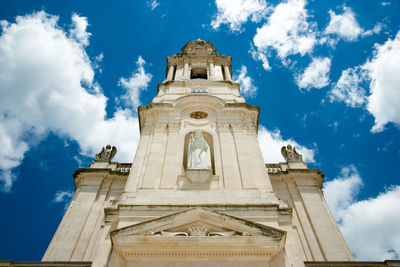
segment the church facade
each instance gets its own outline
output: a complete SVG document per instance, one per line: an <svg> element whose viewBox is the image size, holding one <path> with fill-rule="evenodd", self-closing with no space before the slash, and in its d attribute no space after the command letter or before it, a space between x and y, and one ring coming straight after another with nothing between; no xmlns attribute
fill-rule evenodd
<svg viewBox="0 0 400 267"><path fill-rule="evenodd" d="M74 174L75 194L43 258L43 262L74 262L96 266L233 266L325 266L326 262L341 264L353 262L352 255L325 201L321 190L324 176L320 170L309 168L293 146L282 147L285 162L265 165L257 139L259 108L246 103L240 92L240 85L232 80L231 58L217 53L215 47L209 42L197 40L188 43L182 48L182 52L167 58L166 80L158 85L158 93L151 103L138 109L141 136L133 163L120 163L111 161L118 149L110 146L103 148L89 168L80 168Z"/></svg>

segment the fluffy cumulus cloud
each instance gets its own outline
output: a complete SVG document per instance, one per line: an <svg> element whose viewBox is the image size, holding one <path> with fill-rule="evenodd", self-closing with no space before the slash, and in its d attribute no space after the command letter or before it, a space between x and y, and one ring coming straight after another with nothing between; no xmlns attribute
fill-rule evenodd
<svg viewBox="0 0 400 267"><path fill-rule="evenodd" d="M352 165L343 168L339 176L335 179L324 184L324 194L327 201L351 250L357 260L375 260L396 259L400 259L400 229L397 225L400 220L400 213L397 212L400 201L400 186L393 186L388 188L377 196L369 199L358 201L355 199L362 185L362 180L355 167Z"/></svg>
<svg viewBox="0 0 400 267"><path fill-rule="evenodd" d="M314 158L315 150L306 147L299 144L294 140L290 138L285 140L281 135L279 130L270 131L261 125L258 132L258 139L264 159L265 163L277 163L285 160L281 154L281 148L289 144L295 147L298 152L303 155L303 159L307 162L315 162Z"/></svg>
<svg viewBox="0 0 400 267"><path fill-rule="evenodd" d="M360 186L362 185L362 180L357 170L354 165L350 165L342 168L339 177L331 181L325 182L324 187L324 195L327 202L335 218L341 219L344 214L343 213L355 200L355 196L358 194Z"/></svg>
<svg viewBox="0 0 400 267"><path fill-rule="evenodd" d="M312 61L302 74L296 77L296 82L299 87L303 88L308 90L312 88L323 88L329 84L329 74L331 63L331 59L326 57L326 58L315 57Z"/></svg>
<svg viewBox="0 0 400 267"><path fill-rule="evenodd" d="M342 14L337 14L331 10L329 11L330 17L330 21L328 25L325 30L325 34L333 34L348 41L355 41L364 31L359 25L355 17L355 15L351 8L344 6Z"/></svg>
<svg viewBox="0 0 400 267"><path fill-rule="evenodd" d="M377 45L372 60L368 61L364 66L368 73L370 80L370 94L368 98L367 110L375 117L375 124L371 131L381 131L388 122L392 122L400 126L400 42L400 30L394 39L390 39L382 45Z"/></svg>
<svg viewBox="0 0 400 267"><path fill-rule="evenodd" d="M253 39L254 47L252 54L255 59L262 61L265 69L268 70L269 66L267 58L274 50L284 63L287 56L297 54L303 55L312 51L316 41L315 24L307 22L307 10L305 9L306 1L304 0L288 0L276 6L266 22L262 27L257 29L257 32Z"/></svg>
<svg viewBox="0 0 400 267"><path fill-rule="evenodd" d="M65 31L57 25L58 17L49 15L42 11L29 15L17 17L14 23L2 21L2 33L0 37L0 91L2 96L0 100L0 144L2 148L0 152L0 180L4 191L10 190L15 177L11 171L22 162L26 152L33 146L37 144L51 132L76 141L81 149L81 154L92 156L108 143L118 146L117 160L124 161L131 161L139 138L138 123L137 116L128 108L118 108L109 119L106 115L106 105L107 99L101 92L94 79L94 72L91 62L85 50L90 34L86 33L87 19L74 14L72 18L72 27L69 33ZM143 65L137 70L141 74ZM143 83L137 87L142 88Z"/></svg>
<svg viewBox="0 0 400 267"><path fill-rule="evenodd" d="M76 39L79 43L85 46L89 45L89 39L91 34L87 31L88 23L87 18L85 17L80 16L74 13L72 16L72 20L73 26L70 31L70 33L71 37Z"/></svg>
<svg viewBox="0 0 400 267"><path fill-rule="evenodd" d="M373 57L364 64L356 67L345 70L334 87L331 91L329 96L332 101L342 101L352 107L364 106L375 117L375 124L371 130L373 132L382 131L387 123L391 122L400 126L400 92L399 88L400 80L400 30L394 39L389 39L383 45L376 44ZM362 88L364 86L368 88L369 92Z"/></svg>
<svg viewBox="0 0 400 267"><path fill-rule="evenodd" d="M152 75L146 72L144 68L145 61L140 55L136 63L137 65L137 70L133 72L129 78L120 78L119 85L126 89L126 94L123 95L122 98L125 99L128 104L134 108L137 108L140 104L139 98L141 91L146 90L148 85L152 78Z"/></svg>
<svg viewBox="0 0 400 267"><path fill-rule="evenodd" d="M366 91L362 86L363 82L367 79L367 74L364 68L358 67L353 68L349 68L343 71L338 81L334 86L332 90L327 94L331 102L337 101L338 102L344 102L347 106L354 107L360 107L365 103L366 99Z"/></svg>
<svg viewBox="0 0 400 267"><path fill-rule="evenodd" d="M243 65L242 65L240 70L238 70L238 74L233 77L235 81L235 82L240 83L241 87L241 93L245 96L251 97L255 96L258 89L253 83L253 79L249 76L247 74L247 67Z"/></svg>
<svg viewBox="0 0 400 267"><path fill-rule="evenodd" d="M252 22L257 22L261 20L266 14L268 10L267 2L264 0L217 0L215 1L218 11L211 23L211 25L214 29L218 29L222 24L227 24L231 31L242 31L242 24L246 22L250 18Z"/></svg>

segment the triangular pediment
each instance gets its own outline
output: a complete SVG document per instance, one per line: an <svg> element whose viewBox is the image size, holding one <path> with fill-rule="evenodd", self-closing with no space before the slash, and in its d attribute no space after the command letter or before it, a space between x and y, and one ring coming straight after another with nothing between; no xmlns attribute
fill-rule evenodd
<svg viewBox="0 0 400 267"><path fill-rule="evenodd" d="M173 236L173 232L178 236L226 236L222 233L228 233L225 235L256 236L263 236L275 239L282 239L286 235L284 231L228 215L214 211L201 208L195 208L136 224L116 230L111 233L112 237L133 236Z"/></svg>
<svg viewBox="0 0 400 267"><path fill-rule="evenodd" d="M176 255L184 257L188 256L195 257L199 255L206 255L210 257L225 253L227 256L234 257L238 255L257 256L265 258L270 258L278 253L284 245L286 232L278 229L228 215L222 213L201 208L195 208L114 230L111 234L113 245L120 255L124 257L140 257L147 255L146 257L153 257L169 255Z"/></svg>

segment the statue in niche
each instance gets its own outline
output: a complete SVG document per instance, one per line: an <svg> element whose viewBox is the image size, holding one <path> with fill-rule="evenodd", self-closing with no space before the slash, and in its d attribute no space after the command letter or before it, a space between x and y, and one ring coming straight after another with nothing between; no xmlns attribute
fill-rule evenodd
<svg viewBox="0 0 400 267"><path fill-rule="evenodd" d="M284 157L287 162L292 161L302 161L302 155L297 152L295 148L290 145L285 146L282 147L281 152L282 156Z"/></svg>
<svg viewBox="0 0 400 267"><path fill-rule="evenodd" d="M190 137L188 145L187 162L187 170L211 170L211 163L210 150L209 146L204 138L201 130L198 130L194 133L190 133Z"/></svg>
<svg viewBox="0 0 400 267"><path fill-rule="evenodd" d="M101 152L95 155L95 160L98 161L110 161L113 159L117 152L117 148L115 146L111 147L111 145L107 145L107 146L102 148Z"/></svg>

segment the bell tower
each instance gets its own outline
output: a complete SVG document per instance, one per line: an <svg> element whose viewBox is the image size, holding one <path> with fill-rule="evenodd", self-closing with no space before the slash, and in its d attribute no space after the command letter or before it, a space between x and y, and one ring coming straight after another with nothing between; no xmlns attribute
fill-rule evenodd
<svg viewBox="0 0 400 267"><path fill-rule="evenodd" d="M166 79L158 85L158 92L151 103L138 109L141 136L133 163L120 163L111 161L117 150L108 146L99 153L90 167L78 169L74 175L76 189L74 197L56 233L43 258L44 261L91 261L93 266L177 266L229 266L233 263L242 266L304 266L304 261L352 261L352 256L324 200L321 190L324 175L317 169L310 169L291 145L281 149L286 162L265 165L257 139L259 107L248 105L240 94L240 85L232 80L231 58L218 53L216 48L209 42L195 40L186 44L182 49L182 53L167 57Z"/></svg>

